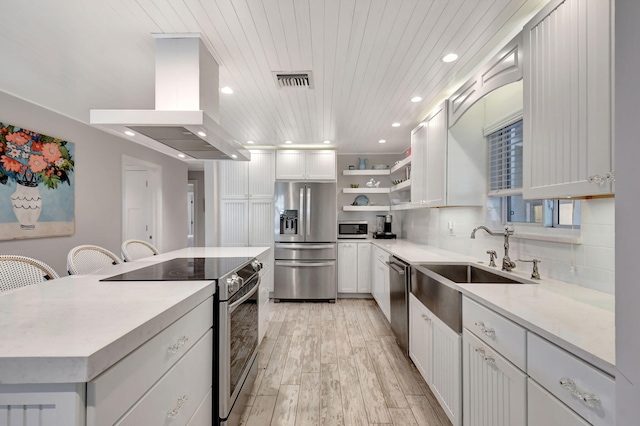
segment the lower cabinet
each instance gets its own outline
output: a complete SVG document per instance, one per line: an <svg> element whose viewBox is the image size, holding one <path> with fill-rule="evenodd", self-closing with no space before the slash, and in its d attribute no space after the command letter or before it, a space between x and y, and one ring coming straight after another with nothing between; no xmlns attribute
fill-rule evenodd
<svg viewBox="0 0 640 426"><path fill-rule="evenodd" d="M540 386L533 380L529 378L527 381L528 403L528 414L527 418L529 426L547 426L551 425L574 426L587 426L589 424L550 393Z"/></svg>
<svg viewBox="0 0 640 426"><path fill-rule="evenodd" d="M354 242L340 242L337 244L338 256L338 293L371 293L371 243L367 242L358 243Z"/></svg>
<svg viewBox="0 0 640 426"><path fill-rule="evenodd" d="M374 263L371 293L388 321L390 322L390 299L389 276L389 269L387 265L378 259Z"/></svg>
<svg viewBox="0 0 640 426"><path fill-rule="evenodd" d="M536 426L560 425L565 426L584 425L615 426L615 382L613 378L554 344L479 303L463 297L463 417L465 426L521 425Z"/></svg>
<svg viewBox="0 0 640 426"><path fill-rule="evenodd" d="M463 417L465 426L522 426L526 425L527 407L526 381L528 376L471 333L465 328L463 332L463 380L464 384L463 405Z"/></svg>
<svg viewBox="0 0 640 426"><path fill-rule="evenodd" d="M436 397L442 407L454 426L462 425L461 388L462 383L461 372L461 338L459 334L450 328L419 301L413 294L409 294L409 353L411 358Z"/></svg>

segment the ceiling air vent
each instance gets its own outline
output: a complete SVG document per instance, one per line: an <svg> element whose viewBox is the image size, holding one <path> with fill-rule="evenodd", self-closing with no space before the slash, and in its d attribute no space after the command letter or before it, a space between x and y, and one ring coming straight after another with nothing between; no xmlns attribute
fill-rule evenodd
<svg viewBox="0 0 640 426"><path fill-rule="evenodd" d="M313 89L313 80L311 71L301 71L297 72L273 72L274 77L278 88L283 89Z"/></svg>

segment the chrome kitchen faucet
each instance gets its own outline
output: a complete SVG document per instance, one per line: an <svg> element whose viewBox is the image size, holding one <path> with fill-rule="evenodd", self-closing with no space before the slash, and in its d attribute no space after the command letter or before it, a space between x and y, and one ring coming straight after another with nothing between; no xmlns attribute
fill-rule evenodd
<svg viewBox="0 0 640 426"><path fill-rule="evenodd" d="M503 235L504 235L504 245L505 253L502 262L502 270L507 271L511 271L516 267L516 263L510 259L509 254L509 236L515 232L507 227L505 227ZM500 235L499 233L495 233L490 230L484 226L478 226L472 230L470 238L475 240L475 234L477 230L484 230L489 234L493 236Z"/></svg>

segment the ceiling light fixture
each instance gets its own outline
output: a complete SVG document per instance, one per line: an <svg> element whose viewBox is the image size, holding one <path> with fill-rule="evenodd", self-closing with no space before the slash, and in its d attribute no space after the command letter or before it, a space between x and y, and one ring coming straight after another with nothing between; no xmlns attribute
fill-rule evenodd
<svg viewBox="0 0 640 426"><path fill-rule="evenodd" d="M413 103L419 102L423 100L423 98L419 96L414 96L416 97L411 98L411 102L415 102Z"/></svg>
<svg viewBox="0 0 640 426"><path fill-rule="evenodd" d="M234 93L233 89L227 86L220 88L220 92L224 94L232 94Z"/></svg>
<svg viewBox="0 0 640 426"><path fill-rule="evenodd" d="M202 137L206 137L207 136L205 132L201 131L198 131L197 134Z"/></svg>
<svg viewBox="0 0 640 426"><path fill-rule="evenodd" d="M377 142L381 144L386 143L386 141L387 140L382 139Z"/></svg>
<svg viewBox="0 0 640 426"><path fill-rule="evenodd" d="M286 139L285 144L292 144L292 141L291 140L287 140Z"/></svg>
<svg viewBox="0 0 640 426"><path fill-rule="evenodd" d="M255 142L251 140L249 140L248 139L247 144L254 144Z"/></svg>
<svg viewBox="0 0 640 426"><path fill-rule="evenodd" d="M123 132L125 133L125 134L131 137L135 136L136 135L133 131L127 130Z"/></svg>
<svg viewBox="0 0 640 426"><path fill-rule="evenodd" d="M230 156L234 159L238 158L237 157L237 155L233 154Z"/></svg>
<svg viewBox="0 0 640 426"><path fill-rule="evenodd" d="M395 122L396 123L392 123L392 127L397 127L401 126L401 123Z"/></svg>
<svg viewBox="0 0 640 426"><path fill-rule="evenodd" d="M444 62L447 63L455 61L458 59L458 55L454 53L450 53L446 55L442 58L443 63Z"/></svg>
<svg viewBox="0 0 640 426"><path fill-rule="evenodd" d="M186 158L186 155L181 153L177 155L178 157L182 158Z"/></svg>
<svg viewBox="0 0 640 426"><path fill-rule="evenodd" d="M331 142L328 140L326 140L322 143L326 144L330 144Z"/></svg>

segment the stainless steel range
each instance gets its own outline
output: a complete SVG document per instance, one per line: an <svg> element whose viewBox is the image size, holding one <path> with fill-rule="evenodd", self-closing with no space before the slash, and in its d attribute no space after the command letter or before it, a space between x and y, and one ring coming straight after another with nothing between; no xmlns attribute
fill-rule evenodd
<svg viewBox="0 0 640 426"><path fill-rule="evenodd" d="M177 258L104 279L101 281L171 281L198 280L217 281L217 290L214 299L214 336L214 355L213 382L214 400L213 413L214 424L230 426L239 424L240 418L257 374L257 364L256 359L258 343L258 309L257 298L260 281L259 272L263 265L254 258L242 257L227 257L225 258Z"/></svg>

